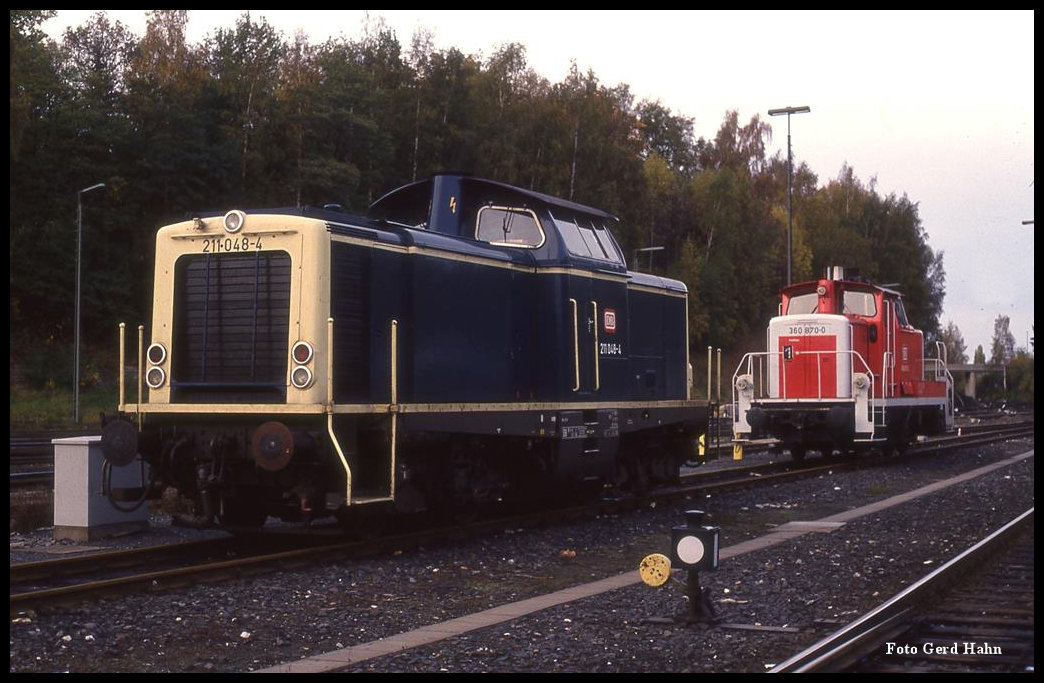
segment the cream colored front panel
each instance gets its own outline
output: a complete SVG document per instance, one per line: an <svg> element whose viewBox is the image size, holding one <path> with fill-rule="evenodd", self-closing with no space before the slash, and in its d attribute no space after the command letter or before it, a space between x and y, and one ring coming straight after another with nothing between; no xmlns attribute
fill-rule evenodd
<svg viewBox="0 0 1044 683"><path fill-rule="evenodd" d="M223 230L221 217L191 220L161 228L157 236L153 315L151 330L146 330L146 339L163 344L167 350L164 370L169 377L161 388L147 390L147 403L170 403L170 358L176 355L174 322L176 265L180 257L196 254L219 254L259 250L286 252L291 260L291 285L287 350L300 340L309 341L316 353L308 364L314 378L310 387L302 391L291 386L289 379L294 364L287 358L287 404L321 403L325 397L326 367L325 333L326 321L329 315L329 234L325 222L304 217L284 215L246 215L242 228L232 235Z"/></svg>

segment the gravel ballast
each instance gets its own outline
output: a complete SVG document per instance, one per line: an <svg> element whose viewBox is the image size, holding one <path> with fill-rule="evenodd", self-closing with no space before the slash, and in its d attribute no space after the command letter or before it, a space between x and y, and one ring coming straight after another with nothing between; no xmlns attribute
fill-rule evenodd
<svg viewBox="0 0 1044 683"><path fill-rule="evenodd" d="M1033 448L1031 439L998 446L898 460L888 466L715 495L705 499L539 529L513 529L484 539L401 552L367 561L349 562L83 605L53 614L30 614L11 617L10 672L250 672L382 638L529 597L632 570L650 552L666 552L671 527L683 524L685 508L709 512L708 523L720 527L723 549L761 535L788 521L811 521L902 493ZM783 544L734 557L700 577L720 621L714 626L662 623L662 618L685 613L684 587L675 579L658 589L639 584L562 605L516 620L352 666L349 671L402 672L762 672L881 602L1033 505L1033 457L918 499L849 522L829 533L810 533ZM11 535L12 561L36 559L49 531ZM159 527L148 533L108 544L131 544L186 531ZM739 630L735 625L777 630Z"/></svg>

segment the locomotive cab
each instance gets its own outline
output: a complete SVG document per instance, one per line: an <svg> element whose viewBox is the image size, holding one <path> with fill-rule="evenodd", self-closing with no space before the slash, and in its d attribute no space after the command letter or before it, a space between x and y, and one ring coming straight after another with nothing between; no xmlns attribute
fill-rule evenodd
<svg viewBox="0 0 1044 683"><path fill-rule="evenodd" d="M939 359L924 359L922 332L910 326L899 292L871 283L841 268L830 268L823 279L783 288L779 315L769 320L766 352L747 354L734 375L734 432L737 442L758 438L775 438L799 460L807 450L848 451L878 443L900 450L914 434L938 433L953 428L952 379L947 372L941 346Z"/></svg>

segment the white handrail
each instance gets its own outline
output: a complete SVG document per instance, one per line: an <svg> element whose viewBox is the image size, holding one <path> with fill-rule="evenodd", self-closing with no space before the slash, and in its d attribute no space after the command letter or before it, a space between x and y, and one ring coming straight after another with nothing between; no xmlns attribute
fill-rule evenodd
<svg viewBox="0 0 1044 683"><path fill-rule="evenodd" d="M757 380L750 383L754 391L754 399L775 398L788 401L786 365L783 361L781 350L773 352L750 352L744 355L732 377L732 415L734 427L746 420L745 415L740 415L737 382L741 375L746 374ZM837 356L846 355L854 359L852 363L852 376L861 371L865 373L869 381L868 395L873 397L875 380L867 362L859 352L848 349L828 351L795 351L793 355L817 355L817 371L821 373L822 357L828 355ZM765 389L766 359L776 357L776 365L781 368L781 384L779 396L769 397ZM822 380L820 374L817 392L818 398L822 400ZM869 420L873 424L872 413ZM758 364L755 372L755 359ZM868 409L872 412L872 405Z"/></svg>

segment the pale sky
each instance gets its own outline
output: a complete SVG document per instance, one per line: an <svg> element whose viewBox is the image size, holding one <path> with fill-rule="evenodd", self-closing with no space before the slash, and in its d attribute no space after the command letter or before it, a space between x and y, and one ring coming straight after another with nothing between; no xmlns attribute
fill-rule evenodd
<svg viewBox="0 0 1044 683"><path fill-rule="evenodd" d="M592 70L604 86L626 83L637 100L658 100L675 114L693 119L695 137L714 138L728 110L736 109L742 125L757 113L775 131L767 154L787 153L787 117L768 117L768 109L808 105L812 112L790 118L794 163L807 163L824 186L847 164L864 184L876 179L878 194L904 196L916 204L932 250L943 251L947 290L940 323L956 322L966 342L969 359L981 343L988 357L996 315L1009 315L1017 347L1026 347L1033 326L1034 226L1022 223L1034 220L1034 11L678 11L250 10L252 18L263 17L289 39L300 29L314 45L332 37L358 38L366 17L383 17L406 50L416 29L431 31L435 48L488 56L502 43L518 42L526 46L529 66L553 83L563 80L574 60L582 71ZM216 28L231 28L244 10L191 10L187 40L196 44ZM82 25L95 11L62 10L42 27L58 40L66 27ZM139 37L145 32L145 10L107 10Z"/></svg>

